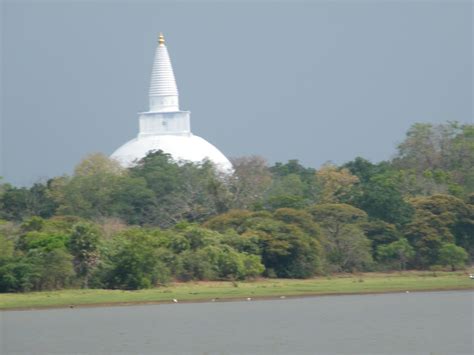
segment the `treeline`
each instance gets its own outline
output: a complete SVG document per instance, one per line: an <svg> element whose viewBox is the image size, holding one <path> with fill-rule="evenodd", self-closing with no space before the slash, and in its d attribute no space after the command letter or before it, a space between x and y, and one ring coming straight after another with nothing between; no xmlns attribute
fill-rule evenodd
<svg viewBox="0 0 474 355"><path fill-rule="evenodd" d="M259 277L305 278L334 272L379 271L411 269L461 269L474 257L474 126L450 122L442 125L416 124L411 127L393 159L375 164L359 157L341 166L326 164L319 169L305 167L295 160L270 166L260 156L234 159L234 174L220 176L209 161L201 163L175 162L164 152L152 152L130 169L123 169L114 161L100 154L90 155L77 166L72 176L63 176L37 183L29 188L0 184L0 293L78 287L134 289L156 286L174 280L237 280Z"/></svg>

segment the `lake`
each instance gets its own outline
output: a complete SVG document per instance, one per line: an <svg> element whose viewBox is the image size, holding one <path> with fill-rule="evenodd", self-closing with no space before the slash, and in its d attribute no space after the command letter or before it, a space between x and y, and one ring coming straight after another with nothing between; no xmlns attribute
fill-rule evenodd
<svg viewBox="0 0 474 355"><path fill-rule="evenodd" d="M434 292L297 298L280 300L149 305L117 307L60 309L0 312L0 354L207 354L446 354L473 354L473 311L474 291L455 291L450 292Z"/></svg>

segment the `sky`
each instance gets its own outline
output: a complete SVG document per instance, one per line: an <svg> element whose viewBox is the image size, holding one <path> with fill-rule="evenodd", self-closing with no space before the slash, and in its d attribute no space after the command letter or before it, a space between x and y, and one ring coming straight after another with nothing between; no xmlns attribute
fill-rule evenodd
<svg viewBox="0 0 474 355"><path fill-rule="evenodd" d="M98 151L108 155L138 133L138 113L148 109L148 89L158 32L164 32L179 89L181 110L191 110L192 131L215 145L228 157L261 155L271 163L296 159L305 165L316 168L329 161L339 165L360 156L375 162L393 157L408 128L415 122L442 123L448 121L473 122L473 2L467 1L273 1L208 2L117 1L6 1L1 2L1 27L0 176L14 185L30 185L37 181L72 172L75 165L88 154Z"/></svg>

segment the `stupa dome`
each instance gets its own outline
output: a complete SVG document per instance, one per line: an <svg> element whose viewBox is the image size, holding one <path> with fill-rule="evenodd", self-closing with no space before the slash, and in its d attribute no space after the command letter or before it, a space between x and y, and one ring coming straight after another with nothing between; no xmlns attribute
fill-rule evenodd
<svg viewBox="0 0 474 355"><path fill-rule="evenodd" d="M148 152L158 150L168 153L172 156L174 160L181 161L185 161L200 162L207 159L214 163L219 172L232 172L232 166L228 159L214 146L201 137L191 134L188 135L155 135L136 138L124 144L113 153L112 157L120 162L122 166L130 167L138 159L145 157Z"/></svg>
<svg viewBox="0 0 474 355"><path fill-rule="evenodd" d="M120 162L122 166L129 167L144 157L151 151L156 151L160 150L171 155L174 160L181 161L201 162L207 159L215 164L218 171L228 173L232 171L232 164L217 148L202 138L192 134L190 128L190 112L179 110L179 99L177 87L169 55L162 35L160 34L158 46L156 50L149 91L149 111L141 113L139 117L139 133L137 137L124 144L110 156Z"/></svg>

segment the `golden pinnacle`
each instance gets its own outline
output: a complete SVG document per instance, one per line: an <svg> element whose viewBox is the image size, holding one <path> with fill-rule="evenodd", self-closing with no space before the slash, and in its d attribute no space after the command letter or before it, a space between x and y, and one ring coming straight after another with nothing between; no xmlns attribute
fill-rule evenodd
<svg viewBox="0 0 474 355"><path fill-rule="evenodd" d="M165 40L163 35L160 31L159 38L159 45L163 45L165 44Z"/></svg>

